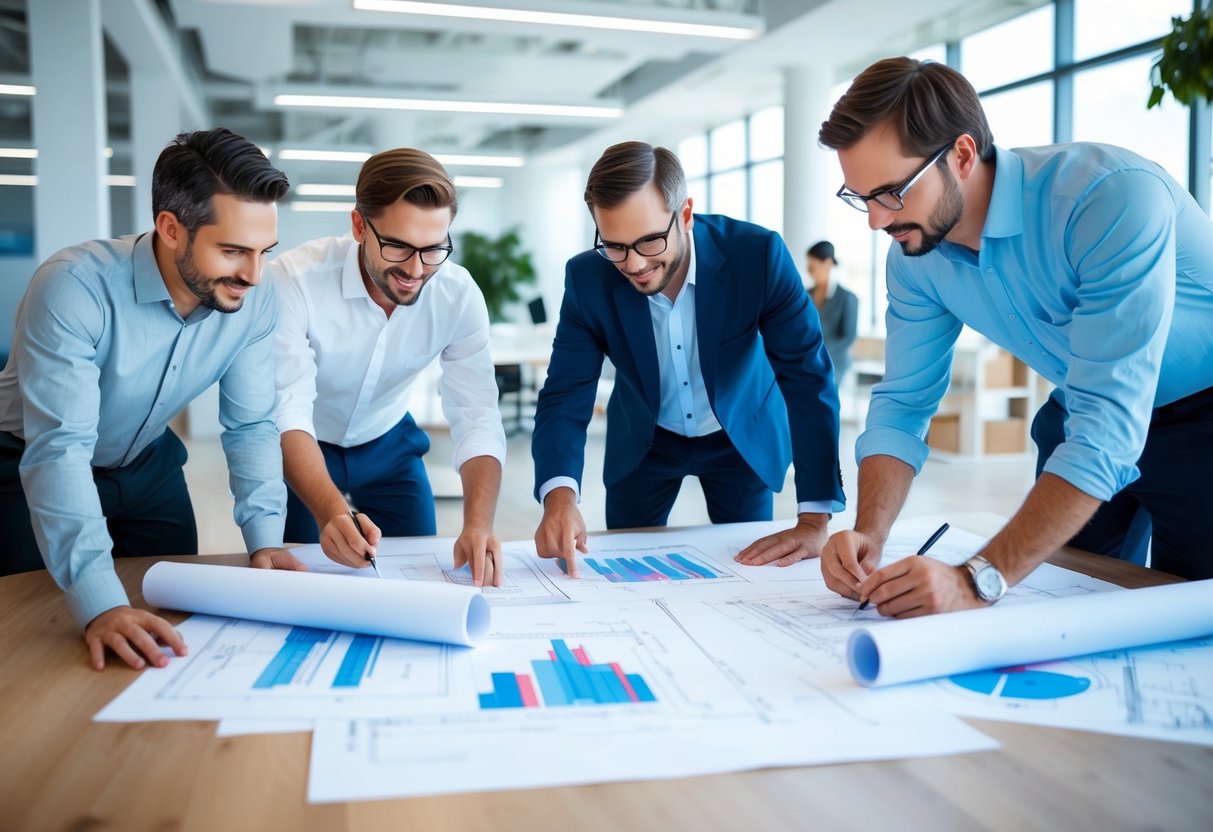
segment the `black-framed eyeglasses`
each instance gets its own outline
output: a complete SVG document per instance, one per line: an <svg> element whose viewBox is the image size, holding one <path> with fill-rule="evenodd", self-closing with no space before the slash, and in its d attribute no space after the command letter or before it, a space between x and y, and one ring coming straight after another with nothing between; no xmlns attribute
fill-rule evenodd
<svg viewBox="0 0 1213 832"><path fill-rule="evenodd" d="M442 264L453 252L453 246L449 234L445 245L422 247L417 247L402 241L385 240L367 217L363 214L364 221L371 230L377 241L382 257L389 262L402 263L411 259L416 253L419 257L422 264L430 266L436 266Z"/></svg>
<svg viewBox="0 0 1213 832"><path fill-rule="evenodd" d="M955 143L955 139L936 153L902 184L892 188L882 189L868 195L864 195L848 190L845 184L839 189L836 195L850 206L865 213L869 211L868 202L874 201L883 208L892 211L899 211L903 209L905 195L923 176L926 172L940 160Z"/></svg>
<svg viewBox="0 0 1213 832"><path fill-rule="evenodd" d="M664 233L643 237L630 244L614 243L602 241L596 227L594 248L601 256L612 262L624 262L627 258L629 250L633 250L643 257L653 257L662 254L668 246L668 238L671 232L678 213L677 208L672 214L668 225Z"/></svg>

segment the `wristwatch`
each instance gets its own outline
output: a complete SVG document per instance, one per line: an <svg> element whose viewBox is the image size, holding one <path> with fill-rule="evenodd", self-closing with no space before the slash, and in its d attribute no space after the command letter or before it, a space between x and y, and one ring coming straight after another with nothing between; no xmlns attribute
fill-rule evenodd
<svg viewBox="0 0 1213 832"><path fill-rule="evenodd" d="M1003 597L1007 590L1007 585L1006 581L998 569L985 558L978 555L970 558L963 565L970 573L974 587L979 598L987 604L993 604Z"/></svg>

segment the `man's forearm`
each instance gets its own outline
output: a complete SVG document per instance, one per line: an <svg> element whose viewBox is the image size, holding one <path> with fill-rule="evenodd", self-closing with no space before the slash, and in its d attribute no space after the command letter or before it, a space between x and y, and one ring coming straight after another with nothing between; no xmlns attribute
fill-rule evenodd
<svg viewBox="0 0 1213 832"><path fill-rule="evenodd" d="M858 481L858 505L855 529L882 542L887 540L890 529L903 507L914 477L914 470L912 466L892 456L876 454L863 459L859 466Z"/></svg>
<svg viewBox="0 0 1213 832"><path fill-rule="evenodd" d="M1102 502L1053 474L1045 473L1037 480L1024 503L1004 528L991 539L981 554L998 567L1010 585L1016 584L1078 533L1099 508Z"/></svg>
<svg viewBox="0 0 1213 832"><path fill-rule="evenodd" d="M345 512L348 507L343 495L333 482L325 464L323 455L315 438L303 430L289 430L281 435L284 475L287 483L317 519L320 526L336 515Z"/></svg>
<svg viewBox="0 0 1213 832"><path fill-rule="evenodd" d="M463 463L460 470L464 496L464 527L492 528L502 480L502 467L500 461L491 456L484 455L475 457Z"/></svg>

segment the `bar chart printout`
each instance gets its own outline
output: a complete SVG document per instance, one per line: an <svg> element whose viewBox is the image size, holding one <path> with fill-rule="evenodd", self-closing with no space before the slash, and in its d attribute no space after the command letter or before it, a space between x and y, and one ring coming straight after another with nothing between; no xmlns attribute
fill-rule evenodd
<svg viewBox="0 0 1213 832"><path fill-rule="evenodd" d="M263 689L292 684L297 678L315 648L330 646L336 634L332 631L313 627L296 626L291 629L281 647L253 684L253 689ZM355 635L341 662L331 686L335 688L349 688L358 687L365 676L371 675L382 641L378 636Z"/></svg>
<svg viewBox="0 0 1213 832"><path fill-rule="evenodd" d="M724 577L705 565L679 552L670 552L662 554L637 557L586 558L585 563L602 578L613 583L636 583L718 579ZM564 562L560 561L562 569L566 569Z"/></svg>
<svg viewBox="0 0 1213 832"><path fill-rule="evenodd" d="M618 663L593 663L583 645L570 649L562 638L550 641L552 649L547 660L532 660L533 675L508 672L491 673L493 691L479 694L480 709L555 707L560 706L583 706L655 702L656 698L642 676L635 673L625 673Z"/></svg>

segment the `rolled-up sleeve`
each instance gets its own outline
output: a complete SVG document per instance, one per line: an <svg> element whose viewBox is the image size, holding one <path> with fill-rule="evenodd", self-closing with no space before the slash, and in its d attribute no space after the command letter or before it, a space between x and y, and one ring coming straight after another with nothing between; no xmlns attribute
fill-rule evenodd
<svg viewBox="0 0 1213 832"><path fill-rule="evenodd" d="M459 318L456 334L440 354L441 378L439 382L443 411L450 424L453 447L453 464L457 472L468 459L480 456L494 456L504 467L506 456L506 440L499 407L495 371L489 348L489 321L486 304L478 290L467 291Z"/></svg>
<svg viewBox="0 0 1213 832"><path fill-rule="evenodd" d="M92 462L97 439L100 401L99 372L96 360L98 342L106 328L107 307L84 282L72 275L68 263L56 260L43 265L34 276L23 304L23 331L13 346L24 405L24 433L28 440L19 469L36 539L49 572L64 592L73 617L82 628L105 610L130 603L113 567L111 542L93 477Z"/></svg>
<svg viewBox="0 0 1213 832"><path fill-rule="evenodd" d="M278 314L271 281L263 281L257 289L268 297L258 299L257 310L258 320L247 342L220 379L219 420L224 429L221 439L228 462L231 489L235 497L234 517L250 553L262 548L282 546L285 513L286 489L283 478L279 432L275 422L274 357L274 335Z"/></svg>
<svg viewBox="0 0 1213 832"><path fill-rule="evenodd" d="M1043 468L1098 499L1107 500L1139 476L1136 462L1144 448L1175 299L1175 208L1166 185L1155 175L1145 170L1125 170L1106 175L1083 196L1067 224L1065 243L1068 259L1077 274L1076 304L1070 330L1071 356L1063 386L1067 414L1065 438L1046 462Z"/></svg>
<svg viewBox="0 0 1213 832"><path fill-rule="evenodd" d="M897 267L896 251L890 253L887 269L888 298L885 373L882 381L874 387L865 428L856 443L856 462L873 455L890 455L910 465L919 473L928 455L925 439L930 420L949 386L953 350L962 328L961 322L937 300L921 289Z"/></svg>

